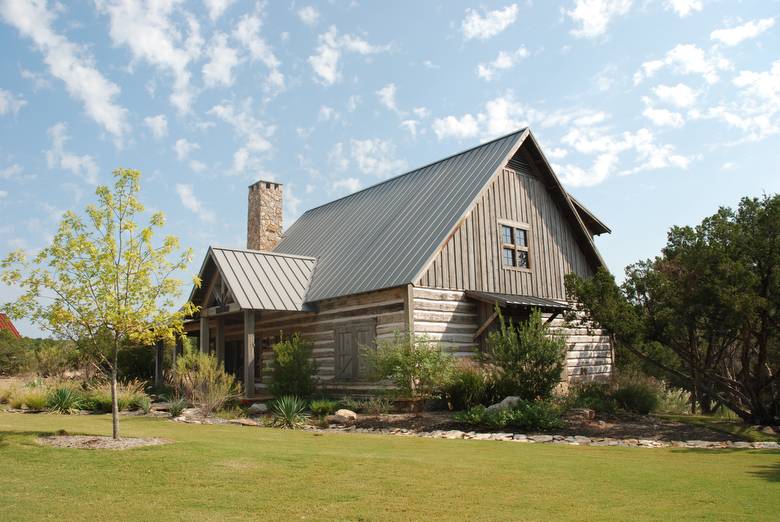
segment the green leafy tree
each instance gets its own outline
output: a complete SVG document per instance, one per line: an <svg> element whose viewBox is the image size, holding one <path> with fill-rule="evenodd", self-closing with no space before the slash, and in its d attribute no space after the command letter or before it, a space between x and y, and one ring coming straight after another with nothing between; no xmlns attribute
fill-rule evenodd
<svg viewBox="0 0 780 522"><path fill-rule="evenodd" d="M272 346L274 357L272 363L272 381L270 385L270 391L275 397L292 396L307 398L313 394L315 387L315 376L317 369L316 364L312 357L313 351L313 346L310 342L303 339L297 332L290 337L281 340Z"/></svg>
<svg viewBox="0 0 780 522"><path fill-rule="evenodd" d="M190 249L180 253L179 240L172 235L156 243L153 236L165 223L163 213L154 213L143 228L137 223L145 209L137 197L140 190L140 172L127 169L116 169L113 191L104 185L96 189L97 204L87 206L84 217L70 211L65 213L51 244L30 260L20 250L11 254L2 262L3 283L20 286L24 294L6 307L13 317L27 317L41 328L60 338L72 340L82 346L89 345L90 351L103 359L101 364L110 371L112 396L113 438L119 437L117 394L118 353L124 342L152 345L156 340L172 341L183 333L183 319L197 310L190 302L181 307L177 301L183 282L174 275L188 266L192 256Z"/></svg>
<svg viewBox="0 0 780 522"><path fill-rule="evenodd" d="M499 328L489 334L486 340L487 350L486 357L503 371L500 385L506 395L515 395L530 401L549 398L554 388L562 380L566 347L564 339L560 335L555 335L543 321L541 312L537 309L533 310L528 320L515 325L511 319L506 320L499 307L495 306L499 321Z"/></svg>

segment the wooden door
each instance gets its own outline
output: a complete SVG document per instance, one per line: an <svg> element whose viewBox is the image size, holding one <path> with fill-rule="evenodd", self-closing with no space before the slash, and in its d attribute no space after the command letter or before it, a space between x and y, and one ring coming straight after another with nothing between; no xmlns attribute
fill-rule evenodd
<svg viewBox="0 0 780 522"><path fill-rule="evenodd" d="M366 375L365 361L361 361L360 350L375 346L376 330L376 320L367 320L347 324L337 327L335 331L335 340L336 344L335 355L336 380L356 380Z"/></svg>

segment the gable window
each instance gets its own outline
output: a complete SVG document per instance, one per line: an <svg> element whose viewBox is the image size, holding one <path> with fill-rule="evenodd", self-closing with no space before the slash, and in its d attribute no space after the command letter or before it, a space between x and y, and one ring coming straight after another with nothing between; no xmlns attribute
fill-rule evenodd
<svg viewBox="0 0 780 522"><path fill-rule="evenodd" d="M527 225L502 223L500 226L500 235L502 243L501 247L502 251L502 265L506 268L511 268L530 269L530 263L528 233Z"/></svg>

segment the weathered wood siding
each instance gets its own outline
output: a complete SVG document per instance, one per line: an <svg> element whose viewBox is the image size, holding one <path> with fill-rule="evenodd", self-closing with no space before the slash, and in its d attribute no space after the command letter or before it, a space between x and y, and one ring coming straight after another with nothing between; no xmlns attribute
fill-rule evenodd
<svg viewBox="0 0 780 522"><path fill-rule="evenodd" d="M448 240L416 284L425 287L492 292L527 295L560 300L565 300L564 276L571 271L585 276L592 274L592 269L577 242L570 222L562 213L541 181L532 175L505 168L496 177L461 225ZM502 268L499 220L505 220L529 224L530 271Z"/></svg>
<svg viewBox="0 0 780 522"><path fill-rule="evenodd" d="M416 287L414 291L414 332L440 342L444 349L458 357L472 357L479 351L479 343L473 339L482 321L479 315L478 305L467 297L463 291ZM609 339L600 329L588 329L578 321L567 322L559 315L551 323L552 330L565 337L567 345L565 381L570 382L608 378L611 374L612 354ZM545 321L551 314L544 314Z"/></svg>

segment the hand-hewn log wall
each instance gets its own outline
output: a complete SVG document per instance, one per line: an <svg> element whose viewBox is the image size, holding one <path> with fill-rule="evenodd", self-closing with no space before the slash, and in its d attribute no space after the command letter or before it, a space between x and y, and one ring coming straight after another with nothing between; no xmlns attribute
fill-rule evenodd
<svg viewBox="0 0 780 522"><path fill-rule="evenodd" d="M537 177L506 168L502 170L485 192L472 211L449 239L417 283L417 286L529 295L553 299L565 300L564 275L571 272L586 276L592 274L592 269L576 240L571 223L556 204L545 186ZM530 225L529 243L530 271L502 268L499 220L506 220Z"/></svg>

